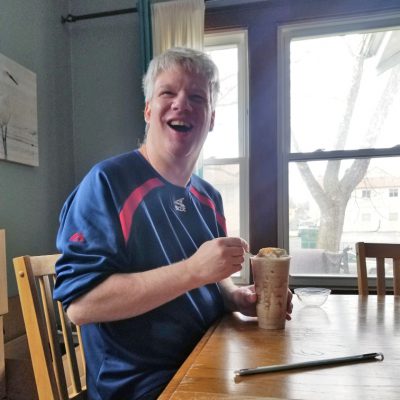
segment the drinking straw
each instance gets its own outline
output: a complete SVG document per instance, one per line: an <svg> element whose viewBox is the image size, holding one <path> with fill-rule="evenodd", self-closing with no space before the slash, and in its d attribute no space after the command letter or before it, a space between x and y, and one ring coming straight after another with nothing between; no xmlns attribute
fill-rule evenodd
<svg viewBox="0 0 400 400"><path fill-rule="evenodd" d="M384 357L383 353L367 353L365 354L357 355L334 358L309 361L297 363L277 365L254 367L256 368L248 368L236 370L234 371L235 375L241 375L239 376L247 375L287 370L304 368L317 366L332 365L353 362L360 362L368 360L376 360L383 361Z"/></svg>

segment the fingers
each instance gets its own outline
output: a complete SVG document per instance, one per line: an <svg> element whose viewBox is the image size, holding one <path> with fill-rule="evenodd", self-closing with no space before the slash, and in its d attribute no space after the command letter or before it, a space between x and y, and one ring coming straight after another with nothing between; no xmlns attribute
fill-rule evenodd
<svg viewBox="0 0 400 400"><path fill-rule="evenodd" d="M248 245L247 242L239 237L222 237L213 239L202 244L193 256L189 258L189 263L193 265L192 270L193 279L204 284L204 283L217 282L230 276L235 273L240 271L244 262L245 250Z"/></svg>
<svg viewBox="0 0 400 400"><path fill-rule="evenodd" d="M249 286L243 287L238 288L235 292L234 301L237 311L238 311L245 315L250 316L256 316L256 302L257 298L254 290L254 286L253 285Z"/></svg>
<svg viewBox="0 0 400 400"><path fill-rule="evenodd" d="M226 256L231 257L231 262L235 265L243 264L244 260L245 252L248 251L248 246L247 242L243 239L239 237L225 237L216 239L219 245L221 246L221 250Z"/></svg>
<svg viewBox="0 0 400 400"><path fill-rule="evenodd" d="M254 303L256 303L257 299L256 293L249 290L245 293L246 299L246 301L251 304Z"/></svg>
<svg viewBox="0 0 400 400"><path fill-rule="evenodd" d="M240 290L240 291L243 295L246 301L254 302L253 300L255 299L256 301L256 296L254 288L254 285L252 285L250 286L241 287Z"/></svg>
<svg viewBox="0 0 400 400"><path fill-rule="evenodd" d="M248 252L250 251L250 247L247 241L241 238L240 237L242 248L246 251L244 252Z"/></svg>
<svg viewBox="0 0 400 400"><path fill-rule="evenodd" d="M217 239L224 243L227 247L238 248L238 249L241 248L244 252L249 251L249 245L246 240L243 239L239 237L225 237Z"/></svg>
<svg viewBox="0 0 400 400"><path fill-rule="evenodd" d="M245 250L243 246L247 246L247 242L240 238L236 237L225 237L221 238L214 239L216 245L219 249L220 256L222 256L229 263L237 269L236 272L240 269L244 261Z"/></svg>
<svg viewBox="0 0 400 400"><path fill-rule="evenodd" d="M289 288L288 290L287 305L286 320L291 320L291 314L293 310L293 302L292 304L293 293L292 293Z"/></svg>
<svg viewBox="0 0 400 400"><path fill-rule="evenodd" d="M247 290L254 294L256 293L255 289L255 285L253 284L249 286L247 286Z"/></svg>

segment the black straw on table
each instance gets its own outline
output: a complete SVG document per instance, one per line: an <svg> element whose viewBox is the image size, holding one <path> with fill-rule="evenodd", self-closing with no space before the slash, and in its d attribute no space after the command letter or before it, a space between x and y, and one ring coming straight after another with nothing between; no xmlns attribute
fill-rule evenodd
<svg viewBox="0 0 400 400"><path fill-rule="evenodd" d="M365 354L342 357L316 360L297 363L277 365L254 367L256 368L249 368L241 369L234 371L235 375L241 375L239 376L280 371L312 367L319 366L331 365L347 363L354 362L362 362L368 360L374 360L383 361L384 357L382 353L369 353Z"/></svg>

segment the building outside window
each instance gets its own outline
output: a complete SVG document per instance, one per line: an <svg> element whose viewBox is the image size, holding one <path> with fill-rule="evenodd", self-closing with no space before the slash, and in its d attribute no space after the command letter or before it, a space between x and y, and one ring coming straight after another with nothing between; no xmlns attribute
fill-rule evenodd
<svg viewBox="0 0 400 400"><path fill-rule="evenodd" d="M279 58L279 136L281 140L279 148L280 164L279 172L280 186L280 245L288 249L292 256L292 271L295 282L318 282L332 286L356 286L355 242L359 241L372 242L400 242L400 223L387 214L397 212L399 205L389 202L388 198L398 197L395 187L400 183L400 137L398 133L400 122L400 17L392 13L326 20L280 26L278 34Z"/></svg>
<svg viewBox="0 0 400 400"><path fill-rule="evenodd" d="M361 197L364 198L371 198L371 191L369 190L364 190L366 189L362 190L362 194Z"/></svg>
<svg viewBox="0 0 400 400"><path fill-rule="evenodd" d="M389 216L388 217L389 221L398 221L398 213L396 212L389 212Z"/></svg>

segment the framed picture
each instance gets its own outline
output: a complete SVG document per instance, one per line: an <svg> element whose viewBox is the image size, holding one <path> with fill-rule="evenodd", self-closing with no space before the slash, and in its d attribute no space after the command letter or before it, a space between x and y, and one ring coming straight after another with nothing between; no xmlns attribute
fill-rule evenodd
<svg viewBox="0 0 400 400"><path fill-rule="evenodd" d="M4 160L34 166L39 166L38 150L37 109L36 74L1 54L0 55L0 130L1 134L0 151L0 160Z"/></svg>

